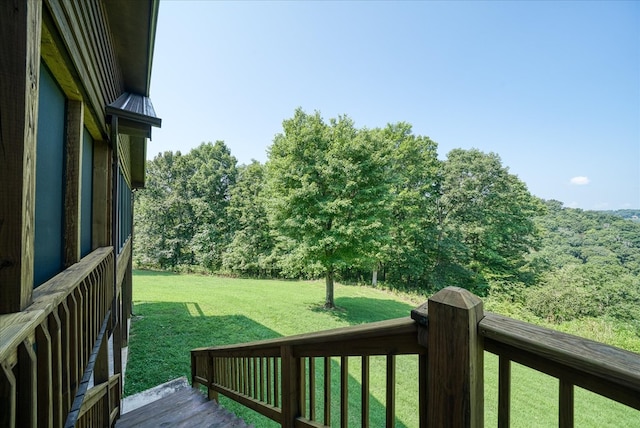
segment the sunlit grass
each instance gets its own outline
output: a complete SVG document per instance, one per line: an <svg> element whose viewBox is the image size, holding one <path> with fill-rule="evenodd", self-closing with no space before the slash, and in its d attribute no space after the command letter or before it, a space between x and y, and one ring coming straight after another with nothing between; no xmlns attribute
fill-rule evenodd
<svg viewBox="0 0 640 428"><path fill-rule="evenodd" d="M392 293L368 287L335 285L337 311L327 311L320 308L324 297L324 281L283 281L240 279L134 271L134 305L125 395L129 395L181 376L190 377L190 350L197 347L238 343L290 335L407 316L417 304ZM536 427L557 426L558 380L513 363L512 427ZM640 427L640 412L579 389L576 393L576 427ZM417 385L417 360L414 356L397 357L396 411L398 427L416 427L418 422ZM371 426L384 426L385 408L385 358L371 357ZM497 426L497 357L485 353L485 404L486 426ZM349 358L349 426L360 426L360 358ZM278 426L270 421L228 400L222 400L223 404L257 427ZM339 358L332 360L332 384L339 389ZM339 425L339 402L332 402L332 424ZM322 384L321 359L316 364L318 392Z"/></svg>

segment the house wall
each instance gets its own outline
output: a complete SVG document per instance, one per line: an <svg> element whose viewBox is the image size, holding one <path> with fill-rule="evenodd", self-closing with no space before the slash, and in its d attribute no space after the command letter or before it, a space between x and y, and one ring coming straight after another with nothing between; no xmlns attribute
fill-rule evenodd
<svg viewBox="0 0 640 428"><path fill-rule="evenodd" d="M124 90L123 77L117 62L105 6L103 1L17 0L0 4L0 100L0 145L4 150L0 156L0 179L4 188L0 205L0 314L21 311L30 304L32 290L99 247L112 245L112 146L109 140L110 131L104 111L106 105L114 101ZM131 188L129 137L120 136L118 145L121 181L129 184L120 186L124 192ZM128 214L130 202L123 193L114 200L118 204L124 203ZM125 240L119 230L120 241Z"/></svg>

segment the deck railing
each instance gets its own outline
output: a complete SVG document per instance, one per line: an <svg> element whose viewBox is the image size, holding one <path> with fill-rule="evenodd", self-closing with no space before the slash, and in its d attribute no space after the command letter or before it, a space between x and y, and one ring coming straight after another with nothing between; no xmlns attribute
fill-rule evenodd
<svg viewBox="0 0 640 428"><path fill-rule="evenodd" d="M0 316L0 427L30 426L111 426L119 413L121 380L119 371L109 377L107 340L122 312L114 303L119 301L120 288L124 281L114 288L115 264L112 247L104 247L94 251L80 261L34 290L32 304L21 312ZM88 390L91 376L95 386Z"/></svg>
<svg viewBox="0 0 640 428"><path fill-rule="evenodd" d="M497 315L483 312L481 300L465 290L450 287L436 294L406 318L289 337L243 344L195 349L191 351L193 385L207 387L210 399L218 399L218 394L222 394L268 417L286 427L318 427L331 425L331 402L340 402L340 426L346 427L348 423L348 373L349 357L361 357L361 426L369 427L369 356L382 355L386 357L386 427L393 427L395 423L395 355L414 354L418 356L418 409L420 426L482 427L484 422L484 351L499 355L499 398L498 427L508 427L510 423L510 362L514 361L560 379L558 426L573 427L573 386L579 386L640 410L640 355L574 336L535 326ZM331 357L340 357L340 385L338 397L332 397L331 379ZM322 397L316 397L316 378L323 379ZM322 367L316 367L316 358L322 358ZM315 376L318 369L323 376ZM324 411L316 414L317 407Z"/></svg>

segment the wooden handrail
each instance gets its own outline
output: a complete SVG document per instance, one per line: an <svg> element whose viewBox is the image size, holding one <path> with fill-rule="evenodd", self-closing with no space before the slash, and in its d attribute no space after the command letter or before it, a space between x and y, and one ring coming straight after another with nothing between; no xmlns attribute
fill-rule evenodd
<svg viewBox="0 0 640 428"><path fill-rule="evenodd" d="M394 383L395 355L412 354L426 354L427 350L416 342L418 327L409 317L356 326L340 328L321 332L253 342L231 346L209 347L192 350L192 382L196 387L199 383L208 387L210 398L215 398L220 393L286 426L318 427L323 425L316 420L315 407L315 358L324 358L325 380L330 377L330 357L341 357L341 419L346 425L346 380L348 375L347 358L351 356L361 356L368 377L368 357L374 355L387 356L387 366L389 382ZM325 399L324 423L329 425L330 411L330 400ZM368 407L368 391L363 393L364 400L363 411ZM395 415L390 410L388 420L395 419ZM327 397L329 384L325 383L325 397ZM310 401L309 408L304 408L307 397ZM367 421L369 415L362 413Z"/></svg>
<svg viewBox="0 0 640 428"><path fill-rule="evenodd" d="M499 356L499 395L498 418L499 426L509 426L510 361L516 362L559 379L559 426L573 426L573 402L574 386L578 386L636 409L640 411L640 355L618 348L569 334L548 329L488 312L478 326L480 334L485 337L485 349Z"/></svg>
<svg viewBox="0 0 640 428"><path fill-rule="evenodd" d="M100 369L94 375L96 384L108 379L106 340L100 340L106 331L113 300L114 290L113 283L115 262L111 246L97 249L78 262L34 290L32 304L21 312L0 316L0 426L6 427L44 425L62 428L69 413L77 412L82 404L83 388L87 387L93 364ZM110 403L108 414L119 408L120 392L120 382L115 390L118 399ZM87 408L84 413L91 414L92 410Z"/></svg>
<svg viewBox="0 0 640 428"><path fill-rule="evenodd" d="M573 388L579 386L640 410L640 355L603 344L483 311L481 301L467 291L451 286L434 295L427 303L412 311L412 319L405 318L294 336L235 345L192 349L192 384L206 386L210 399L217 399L219 392L278 422L284 427L318 427L331 425L330 401L340 400L341 426L346 426L349 409L346 404L348 358L354 356L362 357L362 426L368 426L369 355L387 355L387 409L386 426L394 426L395 354L418 354L419 404L420 426L444 426L467 427L482 426L484 421L483 396L483 351L499 354L498 426L507 428L510 423L510 362L514 361L560 379L558 426L573 427ZM323 358L324 382L324 414L316 415L315 373L317 369L314 358ZM341 357L340 397L332 398L330 357Z"/></svg>

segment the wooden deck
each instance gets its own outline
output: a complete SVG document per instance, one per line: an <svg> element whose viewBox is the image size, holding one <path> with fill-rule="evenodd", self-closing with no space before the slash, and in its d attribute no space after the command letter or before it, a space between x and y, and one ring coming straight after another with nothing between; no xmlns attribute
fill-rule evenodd
<svg viewBox="0 0 640 428"><path fill-rule="evenodd" d="M244 428L248 427L245 422L222 407L213 400L209 401L201 392L194 388L187 388L175 392L160 399L125 414L118 420L115 426L119 428L135 427L139 428L150 427L198 427L221 428Z"/></svg>

